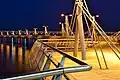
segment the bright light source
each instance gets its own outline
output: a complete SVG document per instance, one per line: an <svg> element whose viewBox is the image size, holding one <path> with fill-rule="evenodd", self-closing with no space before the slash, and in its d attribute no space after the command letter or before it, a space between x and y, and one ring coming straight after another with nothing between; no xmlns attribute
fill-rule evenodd
<svg viewBox="0 0 120 80"><path fill-rule="evenodd" d="M70 17L72 17L72 14L69 14Z"/></svg>
<svg viewBox="0 0 120 80"><path fill-rule="evenodd" d="M62 24L60 21L59 24Z"/></svg>
<svg viewBox="0 0 120 80"><path fill-rule="evenodd" d="M65 16L63 15L65 14L61 14L61 17Z"/></svg>
<svg viewBox="0 0 120 80"><path fill-rule="evenodd" d="M96 17L99 17L99 15L96 15Z"/></svg>

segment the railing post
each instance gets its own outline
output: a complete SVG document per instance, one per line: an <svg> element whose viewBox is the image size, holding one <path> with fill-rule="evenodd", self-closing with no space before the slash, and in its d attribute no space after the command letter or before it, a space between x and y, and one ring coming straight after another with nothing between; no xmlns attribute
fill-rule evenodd
<svg viewBox="0 0 120 80"><path fill-rule="evenodd" d="M46 53L45 54L46 49L45 47L42 51L41 56L39 59L39 61L37 65L39 69L41 69L44 62L45 55ZM40 54L40 53L39 52L39 54Z"/></svg>
<svg viewBox="0 0 120 80"><path fill-rule="evenodd" d="M47 58L46 62L43 69L43 71L48 70L50 68L51 61L50 60L51 59L54 53L54 51L52 49L51 54L49 54L49 58ZM49 59L50 58L50 59Z"/></svg>
<svg viewBox="0 0 120 80"><path fill-rule="evenodd" d="M45 64L43 68L43 71L45 71L49 69L50 67L51 61L50 60L52 57L54 53L54 51L52 50L47 59ZM40 80L44 80L44 78L40 78ZM50 59L49 60L49 58L50 58Z"/></svg>
<svg viewBox="0 0 120 80"><path fill-rule="evenodd" d="M52 80L62 80L62 75L64 74L65 78L67 78L68 80L68 78L64 73L64 71L63 74L61 74L53 76ZM65 58L67 57L63 56L60 62L59 64L58 62L58 68L63 67L64 66Z"/></svg>

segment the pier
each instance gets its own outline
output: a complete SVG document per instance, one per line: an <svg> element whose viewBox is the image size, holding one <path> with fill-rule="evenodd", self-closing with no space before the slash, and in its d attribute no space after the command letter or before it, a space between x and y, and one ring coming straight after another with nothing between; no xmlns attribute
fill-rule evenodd
<svg viewBox="0 0 120 80"><path fill-rule="evenodd" d="M104 79L105 80L115 80L119 79L120 69L120 31L116 32L105 32L95 19L95 16L91 15L88 8L86 3L85 0L75 0L74 8L73 11L72 15L69 15L61 14L62 17L64 17L64 22L60 22L59 24L61 25L61 30L57 31L48 31L48 26L43 26L44 30L45 31L41 31L37 28L35 28L31 31L27 30L28 29L23 30L13 31L0 31L0 52L1 50L0 59L0 73L0 79L7 80L15 80L19 79L21 80L25 79L54 80L77 80L81 79L88 80L96 80L96 79L100 80ZM83 25L83 21L85 21L86 26ZM84 30L84 27L87 27L87 31ZM70 19L69 21L69 17L71 17Z"/></svg>

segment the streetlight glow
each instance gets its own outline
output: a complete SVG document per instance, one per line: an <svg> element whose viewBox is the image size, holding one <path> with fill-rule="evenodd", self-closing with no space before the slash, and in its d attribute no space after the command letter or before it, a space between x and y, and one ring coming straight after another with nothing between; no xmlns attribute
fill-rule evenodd
<svg viewBox="0 0 120 80"><path fill-rule="evenodd" d="M72 17L72 14L69 14L70 17Z"/></svg>
<svg viewBox="0 0 120 80"><path fill-rule="evenodd" d="M96 17L99 17L99 15L96 15Z"/></svg>
<svg viewBox="0 0 120 80"><path fill-rule="evenodd" d="M61 14L61 17L65 16L63 15L65 14Z"/></svg>
<svg viewBox="0 0 120 80"><path fill-rule="evenodd" d="M59 24L62 24L60 21Z"/></svg>

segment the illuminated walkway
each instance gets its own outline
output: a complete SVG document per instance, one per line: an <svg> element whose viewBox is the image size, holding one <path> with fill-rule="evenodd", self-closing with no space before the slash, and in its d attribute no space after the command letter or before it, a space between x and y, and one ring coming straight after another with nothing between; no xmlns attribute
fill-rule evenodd
<svg viewBox="0 0 120 80"><path fill-rule="evenodd" d="M120 61L111 50L112 49L107 48L109 47L104 45L104 49L103 49L105 57L106 60L108 65L109 69L106 69L105 71L105 67L103 61L101 57L101 54L99 54L101 63L102 63L102 67L104 70L100 70L99 68L99 64L98 63L93 49L92 48L87 50L87 60L84 62L86 62L92 66L93 68L92 70L85 72L79 72L75 73L67 74L70 79L73 80L120 80ZM68 64L64 66L71 66L75 65L73 63L71 64L72 63L68 60L66 60L65 65L66 63ZM56 58L58 60L60 57L57 53L56 56L53 57ZM79 59L81 58L79 54L77 58ZM73 52L69 52L70 56L72 53ZM120 49L120 46L119 47Z"/></svg>

